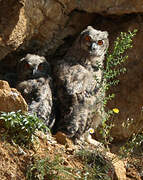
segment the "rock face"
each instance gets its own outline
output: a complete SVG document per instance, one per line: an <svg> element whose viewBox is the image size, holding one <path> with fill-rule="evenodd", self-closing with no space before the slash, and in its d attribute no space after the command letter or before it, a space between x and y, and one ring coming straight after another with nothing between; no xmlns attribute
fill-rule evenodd
<svg viewBox="0 0 143 180"><path fill-rule="evenodd" d="M23 112L28 110L28 107L24 99L21 95L16 89L12 88L10 88L8 83L5 81L0 80L0 111L7 112L22 110Z"/></svg>
<svg viewBox="0 0 143 180"><path fill-rule="evenodd" d="M105 30L109 31L110 43L111 48L115 39L121 31L125 31L132 30L136 28L138 29L137 35L134 39L134 48L128 52L129 57L125 65L127 69L127 73L119 77L120 78L120 82L118 86L112 89L116 96L114 100L109 105L110 109L117 107L120 111L119 115L114 116L114 122L115 126L112 130L112 134L115 139L122 140L131 136L133 133L143 129L142 123L143 123L142 109L143 105L143 95L142 91L143 85L143 70L142 72L143 62L142 58L143 56L142 44L143 40L143 33L142 29L143 21L143 1L139 0L125 0L116 1L112 0L72 0L23 0L0 0L0 60L6 58L10 61L6 64L11 67L15 59L15 56L10 59L7 55L14 53L19 55L30 53L34 53L50 57L54 54L57 48L65 42L69 37L74 37L88 25L91 25L97 29ZM48 60L53 61L51 58ZM125 124L125 126L121 125Z"/></svg>
<svg viewBox="0 0 143 180"><path fill-rule="evenodd" d="M118 1L108 0L76 0L59 0L55 1L51 0L19 0L15 2L15 0L1 0L0 3L0 59L4 58L7 54L23 45L23 48L29 47L30 46L38 49L42 48L42 53L52 51L56 48L63 42L63 38L65 38L69 35L72 35L80 31L84 28L91 23L92 18L88 18L89 14L83 15L83 12L103 14L106 15L119 15L135 13L139 13L143 12L143 1L127 0L126 2L123 0ZM80 15L79 17L80 12L82 13L82 19Z"/></svg>

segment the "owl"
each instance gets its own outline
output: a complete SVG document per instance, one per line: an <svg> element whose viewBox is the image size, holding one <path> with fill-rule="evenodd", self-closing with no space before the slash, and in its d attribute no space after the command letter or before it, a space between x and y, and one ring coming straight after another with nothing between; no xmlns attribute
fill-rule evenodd
<svg viewBox="0 0 143 180"><path fill-rule="evenodd" d="M17 70L18 82L16 87L21 93L25 99L28 105L29 112L32 113L36 113L38 117L44 121L46 125L50 128L53 126L55 120L54 115L53 101L52 88L52 80L50 76L50 68L49 64L44 57L43 57L36 55L31 54L27 54L24 58L21 59L17 66Z"/></svg>
<svg viewBox="0 0 143 180"><path fill-rule="evenodd" d="M103 106L104 91L103 90L104 81L103 72L103 62L105 58L105 55L109 45L108 32L104 31L97 30L90 26L89 26L84 30L82 31L72 46L67 52L62 60L58 61L54 68L54 74L57 97L59 102L58 106L59 108L58 113L58 118L56 121L56 131L61 131L65 133L68 137L74 139L72 140L80 139L83 135L90 127L95 128L101 123L103 114L102 112Z"/></svg>

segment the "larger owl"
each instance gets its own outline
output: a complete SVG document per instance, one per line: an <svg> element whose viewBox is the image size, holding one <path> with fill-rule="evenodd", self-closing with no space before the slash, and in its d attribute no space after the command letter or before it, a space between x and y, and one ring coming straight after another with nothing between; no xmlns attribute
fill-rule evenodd
<svg viewBox="0 0 143 180"><path fill-rule="evenodd" d="M73 140L78 139L91 127L96 128L102 120L102 112L104 93L102 88L104 83L103 70L103 63L107 49L109 45L108 36L108 32L104 31L97 30L90 26L89 26L83 31L82 31L76 40L66 54L62 60L58 62L54 69L56 87L57 91L57 95L59 102L59 118L56 124L56 130L64 132L69 137L73 139Z"/></svg>
<svg viewBox="0 0 143 180"><path fill-rule="evenodd" d="M36 113L38 117L44 121L50 129L53 125L55 120L54 115L53 106L52 87L52 83L50 75L50 68L49 64L44 57L36 55L31 54L27 54L24 58L22 58L18 64L17 68L18 82L18 83L16 87L21 93L25 99L28 104L28 108L30 113Z"/></svg>

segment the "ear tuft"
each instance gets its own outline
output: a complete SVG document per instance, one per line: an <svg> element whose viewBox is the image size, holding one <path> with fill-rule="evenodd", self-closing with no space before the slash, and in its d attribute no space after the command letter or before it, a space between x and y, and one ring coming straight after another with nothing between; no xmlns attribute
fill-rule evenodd
<svg viewBox="0 0 143 180"><path fill-rule="evenodd" d="M94 28L91 26L87 26L88 31L89 30L93 30Z"/></svg>
<svg viewBox="0 0 143 180"><path fill-rule="evenodd" d="M25 57L21 59L20 58L20 62L24 61L25 59Z"/></svg>
<svg viewBox="0 0 143 180"><path fill-rule="evenodd" d="M105 36L108 37L109 33L106 31L104 31Z"/></svg>

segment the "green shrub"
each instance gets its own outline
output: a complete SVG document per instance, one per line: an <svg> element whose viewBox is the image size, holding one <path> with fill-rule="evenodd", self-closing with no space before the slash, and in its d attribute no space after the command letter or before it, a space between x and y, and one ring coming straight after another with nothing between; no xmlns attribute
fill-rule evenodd
<svg viewBox="0 0 143 180"><path fill-rule="evenodd" d="M137 30L136 29L132 32L130 31L127 33L122 31L119 38L118 36L114 43L114 47L112 52L110 53L109 51L107 54L106 63L106 67L104 72L104 76L106 80L106 85L105 87L107 91L111 86L118 84L119 80L116 79L120 74L126 72L126 68L125 67L121 67L122 63L126 61L128 57L126 54L128 49L132 48L132 39L136 34Z"/></svg>
<svg viewBox="0 0 143 180"><path fill-rule="evenodd" d="M107 160L105 157L105 155L100 152L96 151L82 150L78 152L77 155L84 163L85 164L84 171L87 172L83 174L82 170L81 173L81 175L83 180L106 180L111 180L113 179L114 171L113 164L112 166L111 161Z"/></svg>
<svg viewBox="0 0 143 180"><path fill-rule="evenodd" d="M60 155L55 155L55 158L53 160L47 155L48 157L40 159L42 158L38 157L34 157L34 159L32 163L28 166L26 175L27 179L28 180L64 180L62 179L67 180L72 179L74 178L75 180L78 179L82 179L75 175L76 171L72 168L67 167L63 165L64 161L61 157Z"/></svg>
<svg viewBox="0 0 143 180"><path fill-rule="evenodd" d="M64 164L64 161L60 155L55 155L54 159L51 159L47 154L47 158L33 157L33 161L27 168L27 172L26 174L27 180L63 180L63 179L67 180L71 179L80 180L111 180L113 179L114 171L113 167L110 161L104 158L106 157L99 152L95 151L91 152L87 150L81 150L74 156L82 161L85 167L82 169L66 167Z"/></svg>
<svg viewBox="0 0 143 180"><path fill-rule="evenodd" d="M120 155L120 157L127 157L137 155L141 157L143 156L143 133L136 133L138 134L133 134L132 137L129 138L126 142L120 149L119 153Z"/></svg>
<svg viewBox="0 0 143 180"><path fill-rule="evenodd" d="M7 112L2 112L0 116L0 120L2 123L5 130L6 130L4 136L6 137L10 137L15 143L22 144L26 144L32 142L33 142L34 136L35 138L35 133L37 130L48 131L48 129L46 126L35 114L23 113L20 111L16 112L11 112L5 113Z"/></svg>
<svg viewBox="0 0 143 180"><path fill-rule="evenodd" d="M137 30L135 29L133 32L129 31L128 33L124 32L121 32L120 36L115 40L114 45L112 52L107 51L106 62L105 67L103 71L104 71L104 85L102 88L103 95L104 94L106 94L106 97L102 100L103 102L103 109L100 111L104 111L104 115L102 123L102 127L100 130L100 132L104 140L103 141L104 144L108 145L113 139L110 135L110 131L111 129L114 125L112 122L112 118L114 117L117 112L118 111L114 111L114 109L117 109L119 112L118 107L113 108L113 110L108 110L107 107L107 102L111 100L115 97L115 94L109 94L109 92L110 88L118 84L119 82L119 80L117 78L119 75L126 72L126 68L123 65L123 64L128 57L127 54L127 50L131 48L132 48L132 40L133 38L136 34ZM108 124L108 120L110 119L110 121Z"/></svg>

